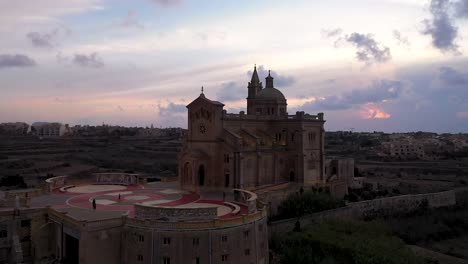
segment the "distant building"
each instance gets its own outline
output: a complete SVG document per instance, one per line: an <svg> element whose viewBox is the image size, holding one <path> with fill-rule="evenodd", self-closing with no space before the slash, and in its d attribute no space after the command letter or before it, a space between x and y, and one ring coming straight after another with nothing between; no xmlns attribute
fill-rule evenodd
<svg viewBox="0 0 468 264"><path fill-rule="evenodd" d="M385 153L392 157L402 159L425 159L426 157L424 149L424 145L410 140L402 140L396 141L386 142L382 144L384 149L384 153Z"/></svg>
<svg viewBox="0 0 468 264"><path fill-rule="evenodd" d="M57 137L62 136L68 133L71 131L68 125L69 124L63 124L55 122L51 123L47 122L36 122L31 125L31 133L34 135L41 137Z"/></svg>
<svg viewBox="0 0 468 264"><path fill-rule="evenodd" d="M0 126L0 134L3 135L26 135L28 134L30 130L30 126L26 123L22 122L15 122L13 123L1 123Z"/></svg>

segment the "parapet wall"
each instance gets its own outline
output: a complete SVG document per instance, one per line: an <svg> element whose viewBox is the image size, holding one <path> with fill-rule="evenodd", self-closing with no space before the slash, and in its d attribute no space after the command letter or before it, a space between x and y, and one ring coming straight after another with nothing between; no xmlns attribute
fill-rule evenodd
<svg viewBox="0 0 468 264"><path fill-rule="evenodd" d="M344 207L325 211L305 216L300 219L301 225L308 225L314 223L336 219L358 219L367 217L371 217L379 215L387 215L404 212L411 212L416 210L422 206L426 206L432 208L451 206L456 204L456 199L455 190L442 192L425 194L405 195L378 199L353 203L350 203ZM294 218L295 219L288 219L272 222L270 226L271 233L284 233L293 230L295 224L298 219Z"/></svg>
<svg viewBox="0 0 468 264"><path fill-rule="evenodd" d="M46 191L49 192L53 191L55 189L60 188L66 185L66 181L68 177L69 176L56 176L58 177L54 177L47 179L46 180Z"/></svg>
<svg viewBox="0 0 468 264"><path fill-rule="evenodd" d="M257 195L254 193L246 190L238 189L233 189L234 195L234 199L236 202L244 205L247 206L249 215L250 214L255 213L257 210Z"/></svg>
<svg viewBox="0 0 468 264"><path fill-rule="evenodd" d="M92 175L96 177L96 183L99 184L113 184L130 185L134 185L138 184L139 175L138 174L118 173L96 173Z"/></svg>
<svg viewBox="0 0 468 264"><path fill-rule="evenodd" d="M208 207L180 208L170 207L150 206L139 204L135 204L135 217L141 219L152 219L156 220L176 222L177 221L208 221L217 218L217 207Z"/></svg>

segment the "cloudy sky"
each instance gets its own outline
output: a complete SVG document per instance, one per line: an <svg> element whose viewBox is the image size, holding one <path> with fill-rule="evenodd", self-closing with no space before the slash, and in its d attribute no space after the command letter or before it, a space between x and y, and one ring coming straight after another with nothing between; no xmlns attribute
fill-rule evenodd
<svg viewBox="0 0 468 264"><path fill-rule="evenodd" d="M468 132L468 0L330 0L324 1L234 0L16 0L0 0L0 122L19 121L58 121L71 124L110 124L130 126L186 126L186 105L200 94L200 87L204 85L207 98L224 102L228 111L237 112L245 109L249 77L256 63L262 79L271 68L276 85L288 98L288 112L293 115L298 109L311 113L325 112L326 130L385 131L409 131Z"/></svg>

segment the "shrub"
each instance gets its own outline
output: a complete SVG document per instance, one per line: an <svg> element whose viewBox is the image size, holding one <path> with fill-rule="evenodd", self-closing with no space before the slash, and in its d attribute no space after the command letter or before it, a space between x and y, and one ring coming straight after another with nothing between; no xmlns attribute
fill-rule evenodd
<svg viewBox="0 0 468 264"><path fill-rule="evenodd" d="M323 190L318 192L310 191L306 191L303 193L292 193L280 204L279 209L279 213L278 218L282 219L298 217L308 214L336 208L344 206L344 201L336 199L322 189Z"/></svg>

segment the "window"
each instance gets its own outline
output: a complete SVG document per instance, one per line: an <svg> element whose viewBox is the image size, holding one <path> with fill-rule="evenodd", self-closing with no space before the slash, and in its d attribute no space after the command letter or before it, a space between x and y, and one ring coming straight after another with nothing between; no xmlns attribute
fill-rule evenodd
<svg viewBox="0 0 468 264"><path fill-rule="evenodd" d="M309 132L308 134L308 138L310 143L315 142L316 138L316 136L314 132Z"/></svg>
<svg viewBox="0 0 468 264"><path fill-rule="evenodd" d="M245 230L247 231L244 231L244 237L247 238L249 237L249 230Z"/></svg>
<svg viewBox="0 0 468 264"><path fill-rule="evenodd" d="M163 264L170 264L170 257L163 257Z"/></svg>
<svg viewBox="0 0 468 264"><path fill-rule="evenodd" d="M227 262L228 260L228 255L226 254L222 255L221 258L222 262Z"/></svg>
<svg viewBox="0 0 468 264"><path fill-rule="evenodd" d="M226 188L229 187L230 181L230 174L228 173L226 174L225 175L225 186Z"/></svg>
<svg viewBox="0 0 468 264"><path fill-rule="evenodd" d="M250 255L250 249L245 249L244 253L246 254L244 255L248 255L246 256Z"/></svg>
<svg viewBox="0 0 468 264"><path fill-rule="evenodd" d="M197 237L192 239L194 240L192 241L194 246L198 246L199 244L199 238Z"/></svg>
<svg viewBox="0 0 468 264"><path fill-rule="evenodd" d="M227 242L227 236L225 235L223 235L221 239L223 243L224 242Z"/></svg>
<svg viewBox="0 0 468 264"><path fill-rule="evenodd" d="M163 244L168 245L171 243L171 238L167 237L164 237L163 240Z"/></svg>
<svg viewBox="0 0 468 264"><path fill-rule="evenodd" d="M143 235L139 235L138 237L138 241L140 242L144 242L144 236Z"/></svg>
<svg viewBox="0 0 468 264"><path fill-rule="evenodd" d="M138 255L137 256L137 260L140 262L144 261L143 260L143 256L140 254Z"/></svg>
<svg viewBox="0 0 468 264"><path fill-rule="evenodd" d="M31 220L21 220L21 227L29 227L31 222Z"/></svg>
<svg viewBox="0 0 468 264"><path fill-rule="evenodd" d="M224 161L225 163L229 163L230 162L229 158L230 160L229 154L224 154Z"/></svg>
<svg viewBox="0 0 468 264"><path fill-rule="evenodd" d="M6 230L0 230L0 238L6 238L8 234Z"/></svg>
<svg viewBox="0 0 468 264"><path fill-rule="evenodd" d="M195 264L200 264L200 257L196 257L195 262Z"/></svg>

